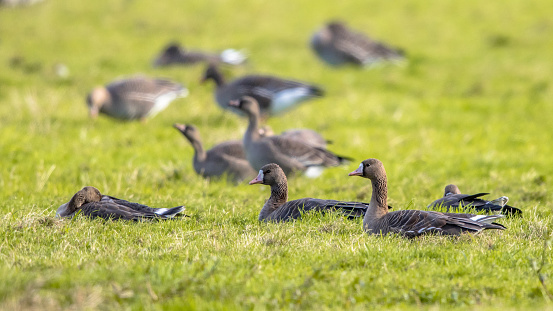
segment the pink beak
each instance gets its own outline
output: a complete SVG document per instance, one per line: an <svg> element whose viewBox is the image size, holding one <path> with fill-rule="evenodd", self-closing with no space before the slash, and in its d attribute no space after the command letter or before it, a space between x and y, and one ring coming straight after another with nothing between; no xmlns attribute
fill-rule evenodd
<svg viewBox="0 0 553 311"><path fill-rule="evenodd" d="M99 113L97 108L93 107L89 109L89 114L90 118L94 119L98 117L98 113Z"/></svg>
<svg viewBox="0 0 553 311"><path fill-rule="evenodd" d="M186 129L186 125L176 123L172 126L182 132L184 132Z"/></svg>
<svg viewBox="0 0 553 311"><path fill-rule="evenodd" d="M348 176L362 176L363 174L363 167L361 164L356 170L349 173Z"/></svg>
<svg viewBox="0 0 553 311"><path fill-rule="evenodd" d="M240 100L230 100L228 104L228 105L232 107L237 107L237 109L240 105Z"/></svg>
<svg viewBox="0 0 553 311"><path fill-rule="evenodd" d="M248 185L259 184L263 183L263 173L260 169L259 173L256 178L255 178L248 183L250 184Z"/></svg>

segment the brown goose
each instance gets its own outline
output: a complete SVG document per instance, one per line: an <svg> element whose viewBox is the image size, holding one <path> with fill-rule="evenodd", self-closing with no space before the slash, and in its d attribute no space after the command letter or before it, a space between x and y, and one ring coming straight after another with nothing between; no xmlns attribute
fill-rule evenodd
<svg viewBox="0 0 553 311"><path fill-rule="evenodd" d="M180 213L184 210L184 206L180 206L171 208L153 208L137 203L130 202L101 194L99 190L95 187L87 186L76 193L69 202L64 204L59 207L56 213L56 217L72 217L77 213L93 218L98 218L120 220L139 220L156 218L157 219L169 219Z"/></svg>
<svg viewBox="0 0 553 311"><path fill-rule="evenodd" d="M193 162L194 168L197 174L206 177L218 177L226 174L228 178L237 182L244 180L255 173L255 170L252 168L247 160L242 141L228 141L217 145L206 152L203 148L199 132L194 126L190 125L175 124L174 127L182 133L191 144L195 151Z"/></svg>
<svg viewBox="0 0 553 311"><path fill-rule="evenodd" d="M490 201L479 198L490 193L479 193L470 195L466 194L462 194L458 187L453 184L445 186L444 197L434 201L427 207L438 207L442 206L447 208L447 210L453 209L472 208L476 211L481 212L488 212L501 213L507 215L522 215L522 211L518 208L507 205L508 197L504 196L494 200Z"/></svg>
<svg viewBox="0 0 553 311"><path fill-rule="evenodd" d="M243 96L250 96L256 99L260 107L260 114L263 118L283 112L308 99L315 97L319 97L323 95L323 90L318 87L300 82L282 79L273 76L259 75L249 75L235 80L229 83L226 83L223 76L216 66L212 64L208 67L202 80L204 82L210 79L214 80L217 86L215 97L218 104L225 109L229 109L236 113L240 112L228 106L228 101L240 98Z"/></svg>
<svg viewBox="0 0 553 311"><path fill-rule="evenodd" d="M331 141L327 140L323 137L317 132L311 129L291 129L281 133L280 136L299 140L306 144L316 147L325 148L327 147L327 144L331 144ZM259 128L259 132L262 137L275 136L274 132L270 126L266 125Z"/></svg>
<svg viewBox="0 0 553 311"><path fill-rule="evenodd" d="M362 66L369 66L381 61L398 61L403 59L402 52L391 48L380 42L373 40L364 34L350 29L342 22L335 21L327 24L313 35L311 39L311 47L322 60L331 65L336 66L347 64L352 64Z"/></svg>
<svg viewBox="0 0 553 311"><path fill-rule="evenodd" d="M166 80L159 79L155 79L139 76L131 78L118 80L111 83L104 87L96 87L87 97L87 103L91 117L96 117L99 113L103 113L112 117L126 120L143 119L154 116L161 111L168 107L171 102L177 98L188 96L188 90L180 84Z"/></svg>
<svg viewBox="0 0 553 311"><path fill-rule="evenodd" d="M226 49L221 54L217 54L199 51L191 51L187 50L178 43L171 43L165 48L153 62L154 67L174 65L190 65L200 63L224 63L232 65L238 65L244 63L248 57L244 53L233 49Z"/></svg>
<svg viewBox="0 0 553 311"><path fill-rule="evenodd" d="M249 182L250 185L257 184L269 185L271 188L271 195L264 205L259 215L259 221L277 221L275 222L287 221L301 218L302 213L309 211L327 212L328 211L337 211L350 217L362 217L367 209L368 204L359 202L348 202L333 200L329 200L310 198L305 198L289 201L288 200L287 178L280 166L274 163L270 163L261 168L257 177Z"/></svg>
<svg viewBox="0 0 553 311"><path fill-rule="evenodd" d="M321 173L323 167L336 166L349 159L336 155L325 149L311 146L298 140L280 136L261 137L259 133L259 106L254 98L245 96L238 100L232 101L228 104L244 112L249 117L249 125L244 135L243 141L248 161L254 169L259 169L266 164L271 163L277 163L287 175L295 171L300 171L305 172L308 177L314 177Z"/></svg>
<svg viewBox="0 0 553 311"><path fill-rule="evenodd" d="M468 215L474 217L459 217L453 214L446 214L432 211L410 210L405 210L388 212L387 203L387 179L385 170L382 162L376 159L367 159L361 163L357 169L349 174L349 176L359 176L370 179L372 183L372 195L371 200L363 221L363 229L370 234L378 234L385 235L389 233L397 233L407 237L414 237L427 234L459 235L465 232L478 233L486 229L505 229L503 225L489 223L492 221L504 215Z"/></svg>

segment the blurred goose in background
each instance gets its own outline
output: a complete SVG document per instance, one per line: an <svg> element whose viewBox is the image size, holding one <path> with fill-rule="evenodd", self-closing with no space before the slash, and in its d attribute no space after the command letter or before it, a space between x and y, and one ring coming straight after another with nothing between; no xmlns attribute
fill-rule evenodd
<svg viewBox="0 0 553 311"><path fill-rule="evenodd" d="M265 75L248 75L237 79L227 84L222 74L216 66L212 64L208 66L203 78L202 82L209 80L214 80L216 84L215 98L217 102L222 108L231 110L238 113L238 111L228 106L229 101L246 96L253 97L259 103L260 109L260 115L264 118L281 113L308 99L323 96L324 92L321 88L300 82L282 79L277 77Z"/></svg>
<svg viewBox="0 0 553 311"><path fill-rule="evenodd" d="M362 217L368 207L368 204L359 202L349 202L310 198L304 198L291 201L288 201L288 197L287 178L280 166L274 163L270 163L260 168L258 176L249 182L250 185L257 184L269 185L271 188L271 193L270 197L265 203L259 215L259 221L274 221L278 222L296 219L301 219L301 214L310 211L326 212L333 211L337 211L352 218Z"/></svg>
<svg viewBox="0 0 553 311"><path fill-rule="evenodd" d="M154 79L140 76L125 79L117 80L103 87L96 87L87 97L87 103L91 117L97 117L98 113L103 113L112 117L125 120L145 119L154 116L161 111L168 107L170 103L174 100L188 95L188 90L180 84L171 81L160 79Z"/></svg>
<svg viewBox="0 0 553 311"><path fill-rule="evenodd" d="M349 176L359 176L370 179L372 184L372 193L371 200L363 221L363 227L366 232L370 234L383 235L390 233L396 233L411 238L426 234L459 235L463 233L478 233L486 229L498 229L502 230L506 228L500 224L492 223L496 219L504 217L503 215L476 215L446 214L438 212L415 210L404 210L388 212L387 199L387 176L382 162L376 159L367 159L361 163L357 169L349 174Z"/></svg>
<svg viewBox="0 0 553 311"><path fill-rule="evenodd" d="M488 212L501 213L507 215L522 215L522 211L518 208L507 205L508 197L503 196L495 200L489 201L479 198L490 193L479 193L470 195L466 194L462 194L458 187L453 184L445 186L444 197L434 201L428 207L432 208L441 207L446 207L448 211L454 209L472 208L476 211L481 212Z"/></svg>
<svg viewBox="0 0 553 311"><path fill-rule="evenodd" d="M61 205L56 212L56 216L66 218L72 217L77 213L93 218L98 218L120 220L135 220L133 221L148 219L169 219L184 211L184 206L180 206L171 208L153 208L137 203L132 202L101 194L99 190L94 187L88 186L83 188L74 195L69 202Z"/></svg>
<svg viewBox="0 0 553 311"><path fill-rule="evenodd" d="M0 6L13 6L11 7L19 6L30 5L44 1L45 0L0 0Z"/></svg>
<svg viewBox="0 0 553 311"><path fill-rule="evenodd" d="M218 54L200 51L190 51L185 49L184 47L177 43L170 43L156 58L153 63L154 67L174 65L190 65L200 63L223 63L233 65L238 65L244 63L247 59L247 55L243 52L232 49L227 49Z"/></svg>
<svg viewBox="0 0 553 311"><path fill-rule="evenodd" d="M242 111L249 117L249 124L243 139L247 158L253 168L258 170L267 163L277 163L287 175L293 172L298 171L305 172L308 177L315 177L321 174L324 167L337 166L349 159L336 155L326 149L312 146L295 139L280 135L276 136L262 137L259 133L259 106L257 102L253 97L245 96L238 100L229 101L229 105Z"/></svg>
<svg viewBox="0 0 553 311"><path fill-rule="evenodd" d="M191 144L195 150L193 161L194 170L200 175L206 177L219 177L225 175L235 182L239 182L255 174L255 170L250 165L246 157L242 141L229 141L218 144L206 152L203 148L199 132L195 127L191 125L175 124L174 127L182 133Z"/></svg>
<svg viewBox="0 0 553 311"><path fill-rule="evenodd" d="M315 147L326 148L328 144L333 143L323 137L317 132L311 129L290 129L292 130L287 130L281 133L280 136L298 140L304 143ZM274 136L275 134L271 127L267 125L259 127L259 132L262 137Z"/></svg>
<svg viewBox="0 0 553 311"><path fill-rule="evenodd" d="M322 60L331 65L336 66L351 64L362 66L370 66L382 61L389 61L396 62L404 59L402 52L389 47L383 43L376 41L364 34L350 29L343 23L338 21L334 21L327 24L321 29L314 33L311 39L311 47Z"/></svg>

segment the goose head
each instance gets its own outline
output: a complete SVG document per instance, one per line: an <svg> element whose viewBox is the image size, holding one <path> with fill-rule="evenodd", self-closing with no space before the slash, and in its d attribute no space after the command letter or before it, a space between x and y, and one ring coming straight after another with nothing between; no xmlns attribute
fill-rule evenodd
<svg viewBox="0 0 553 311"><path fill-rule="evenodd" d="M104 105L111 101L111 96L108 91L105 87L96 87L88 94L86 102L89 110L89 114L91 118L95 118L98 116L99 112Z"/></svg>
<svg viewBox="0 0 553 311"><path fill-rule="evenodd" d="M181 56L185 53L185 49L180 45L177 43L170 43L164 50L160 55L160 56L155 59L152 66L157 67L162 66L170 64Z"/></svg>
<svg viewBox="0 0 553 311"><path fill-rule="evenodd" d="M197 141L200 141L200 136L199 132L195 126L191 125L187 125L175 123L173 127L180 131L191 143L193 143Z"/></svg>
<svg viewBox="0 0 553 311"><path fill-rule="evenodd" d="M444 197L449 196L447 195L457 194L461 194L461 192L457 186L453 184L450 184L446 186L444 192Z"/></svg>
<svg viewBox="0 0 553 311"><path fill-rule="evenodd" d="M250 116L259 116L260 112L259 104L258 103L255 98L248 96L244 96L237 100L231 100L228 105L231 107L238 109Z"/></svg>
<svg viewBox="0 0 553 311"><path fill-rule="evenodd" d="M256 178L255 178L248 183L251 185L256 184L273 185L280 184L288 182L286 176L280 166L274 163L270 163L263 166L259 171L259 173Z"/></svg>
<svg viewBox="0 0 553 311"><path fill-rule="evenodd" d="M352 176L358 176L366 178L373 180L380 179L386 176L386 174L383 163L377 159L372 158L363 161L356 170L355 170L347 175Z"/></svg>

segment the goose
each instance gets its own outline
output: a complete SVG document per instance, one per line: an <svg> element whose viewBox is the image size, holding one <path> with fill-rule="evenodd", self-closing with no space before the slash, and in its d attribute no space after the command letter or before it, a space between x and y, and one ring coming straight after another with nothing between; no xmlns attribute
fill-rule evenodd
<svg viewBox="0 0 553 311"><path fill-rule="evenodd" d="M236 182L240 182L255 173L247 160L242 141L237 140L224 142L215 146L206 152L203 148L199 132L193 125L174 124L174 127L181 132L193 147L195 152L193 160L193 165L197 174L206 177L218 177L226 174L227 177Z"/></svg>
<svg viewBox="0 0 553 311"><path fill-rule="evenodd" d="M412 210L404 210L388 212L387 203L387 178L383 163L377 159L367 159L362 162L357 169L350 173L349 176L359 176L370 179L372 184L372 193L371 200L363 221L363 228L367 233L377 235L385 235L389 233L396 233L406 237L411 238L427 234L458 235L465 233L478 233L486 229L497 229L502 230L506 228L499 224L491 223L493 220L504 217L503 215L470 215L462 216L459 214L446 214L432 211Z"/></svg>
<svg viewBox="0 0 553 311"><path fill-rule="evenodd" d="M295 171L306 172L307 177L315 177L319 175L324 167L337 166L350 159L345 157L336 155L325 149L306 144L298 140L283 136L277 136L261 137L259 133L259 106L254 98L246 96L238 100L231 101L229 105L241 110L249 117L249 124L244 136L243 140L247 158L253 168L258 170L267 163L277 163L287 175Z"/></svg>
<svg viewBox="0 0 553 311"><path fill-rule="evenodd" d="M332 141L327 140L320 134L314 130L310 129L291 129L285 131L280 134L280 136L299 140L306 144L316 147L325 148L327 147L327 144L331 144ZM271 127L267 125L265 125L259 128L259 132L262 137L274 136L275 134Z"/></svg>
<svg viewBox="0 0 553 311"><path fill-rule="evenodd" d="M120 220L139 220L156 218L157 219L169 219L184 211L184 206L179 206L171 208L152 208L138 203L128 202L128 201L105 195L102 195L98 189L90 186L86 186L77 192L68 203L62 204L58 209L56 213L56 217L65 218L73 217L77 213L93 218L98 218Z"/></svg>
<svg viewBox="0 0 553 311"><path fill-rule="evenodd" d="M277 77L265 75L248 75L237 79L227 84L222 74L215 65L210 64L205 72L202 82L209 80L214 80L216 84L215 98L220 107L238 113L240 112L228 106L229 101L245 96L249 96L255 98L260 107L260 115L264 118L281 113L308 99L323 96L324 91L319 87L300 82L282 79Z"/></svg>
<svg viewBox="0 0 553 311"><path fill-rule="evenodd" d="M271 188L271 193L270 197L265 203L259 215L259 221L272 221L279 222L300 219L303 212L312 211L324 212L331 211L337 211L352 218L361 217L365 214L368 204L359 202L348 202L342 201L311 198L304 198L291 201L288 201L288 194L287 179L285 174L278 164L270 163L261 168L257 176L249 182L250 185L257 184L269 185Z"/></svg>
<svg viewBox="0 0 553 311"><path fill-rule="evenodd" d="M238 65L244 63L248 57L244 52L232 49L227 49L219 54L211 53L200 51L194 51L186 50L183 46L178 43L171 43L164 48L164 49L155 59L152 66L157 67L173 65L190 65L200 63L223 63L231 65Z"/></svg>
<svg viewBox="0 0 553 311"><path fill-rule="evenodd" d="M94 88L87 96L87 101L90 117L95 118L99 113L103 113L114 118L126 120L132 120L139 119L144 120L155 115L166 108L174 99L188 96L188 90L183 86L177 83L171 81L160 79L154 79L141 76L117 80L105 86Z"/></svg>
<svg viewBox="0 0 553 311"><path fill-rule="evenodd" d="M327 63L334 66L338 66L346 64L352 64L360 66L370 66L382 61L398 61L403 60L402 52L394 49L381 42L375 41L364 34L350 29L342 22L334 21L327 24L321 29L314 33L311 39L311 47L320 58Z"/></svg>
<svg viewBox="0 0 553 311"><path fill-rule="evenodd" d="M494 200L490 201L479 198L490 193L479 193L470 195L466 194L462 194L458 187L454 184L450 184L445 187L444 196L428 205L429 208L433 208L442 206L447 208L448 212L451 209L457 209L466 207L470 208L474 208L475 211L482 212L499 212L506 215L522 215L522 211L518 208L507 205L508 197L504 196Z"/></svg>

